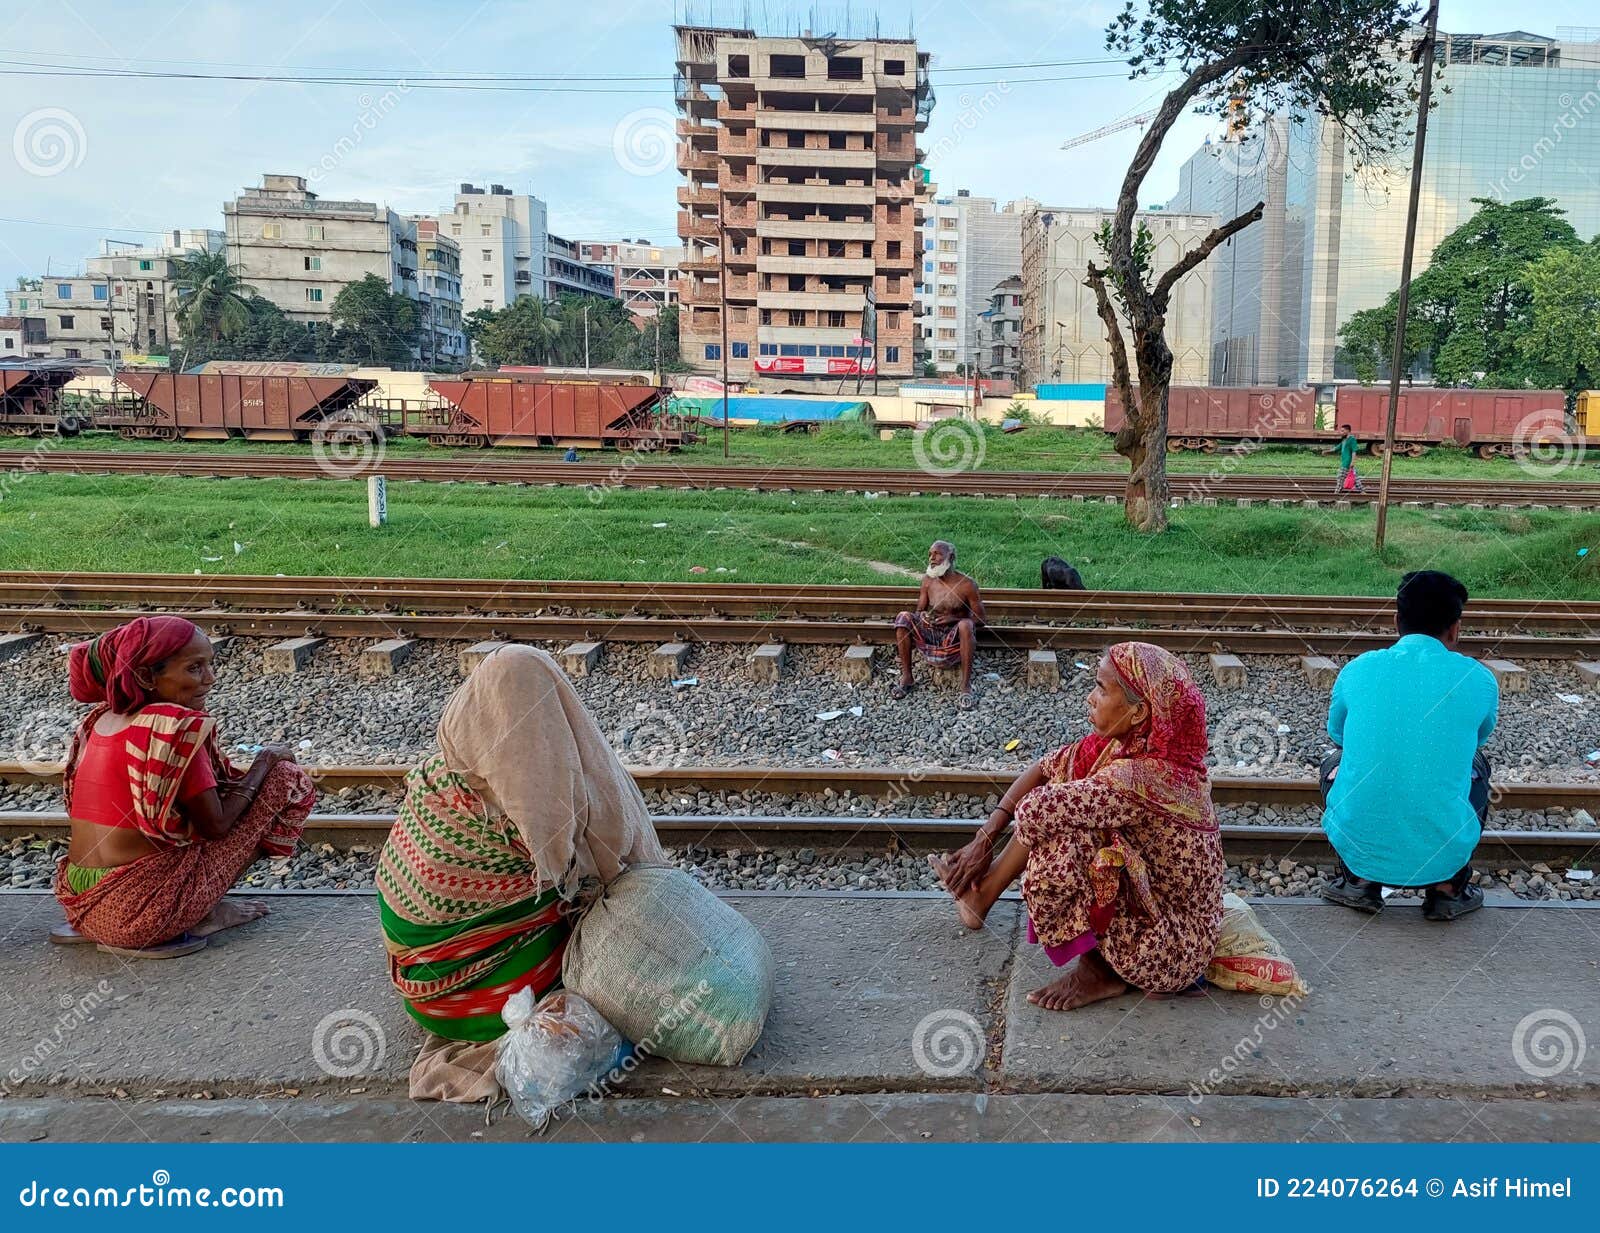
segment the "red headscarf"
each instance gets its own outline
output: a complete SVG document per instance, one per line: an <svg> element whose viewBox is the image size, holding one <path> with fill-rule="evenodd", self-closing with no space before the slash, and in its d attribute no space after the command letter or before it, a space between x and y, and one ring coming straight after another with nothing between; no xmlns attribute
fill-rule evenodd
<svg viewBox="0 0 1600 1233"><path fill-rule="evenodd" d="M1076 743L1070 765L1073 779L1095 774L1114 790L1136 798L1140 804L1178 824L1213 831L1217 825L1210 798L1206 766L1208 744L1204 698L1180 658L1150 643L1128 642L1113 645L1105 654L1129 693L1145 703L1149 716L1138 728L1116 739L1090 734Z"/></svg>
<svg viewBox="0 0 1600 1233"><path fill-rule="evenodd" d="M87 641L73 646L69 655L69 686L72 697L82 703L108 703L117 714L131 714L147 704L150 697L134 676L135 670L159 664L186 646L199 630L192 622L177 616L139 617Z"/></svg>

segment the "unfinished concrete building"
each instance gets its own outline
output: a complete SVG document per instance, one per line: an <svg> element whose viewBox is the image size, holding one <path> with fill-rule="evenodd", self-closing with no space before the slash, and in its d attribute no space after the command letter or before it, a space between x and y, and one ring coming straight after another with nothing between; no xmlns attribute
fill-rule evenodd
<svg viewBox="0 0 1600 1233"><path fill-rule="evenodd" d="M678 26L677 43L678 165L686 183L679 189L679 233L686 247L680 278L682 356L702 372L721 372L725 295L729 378L758 381L763 389L817 389L859 374L899 379L913 373L914 291L922 269L916 186L921 174L915 136L926 128L933 101L927 77L928 56L911 40L761 37L753 30Z"/></svg>

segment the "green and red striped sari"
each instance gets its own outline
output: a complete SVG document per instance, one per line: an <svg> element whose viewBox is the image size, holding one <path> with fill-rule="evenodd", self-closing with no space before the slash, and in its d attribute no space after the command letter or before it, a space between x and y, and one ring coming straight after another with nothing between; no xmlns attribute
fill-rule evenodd
<svg viewBox="0 0 1600 1233"><path fill-rule="evenodd" d="M506 1030L499 1013L509 995L530 987L536 999L560 983L561 963L570 930L554 888L541 890L534 864L513 822L495 813L438 754L408 773L405 796L378 865L377 880L381 920L392 980L412 1017L430 1032L450 1039L476 1041L494 1040Z"/></svg>

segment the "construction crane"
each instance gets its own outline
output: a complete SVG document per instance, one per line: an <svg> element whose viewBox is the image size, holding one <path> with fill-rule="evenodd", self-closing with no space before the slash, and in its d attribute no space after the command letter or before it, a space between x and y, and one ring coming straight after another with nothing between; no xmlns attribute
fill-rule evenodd
<svg viewBox="0 0 1600 1233"><path fill-rule="evenodd" d="M1158 114L1158 108L1128 116L1102 127L1068 140L1061 146L1061 150L1069 150L1134 126L1142 127Z"/></svg>

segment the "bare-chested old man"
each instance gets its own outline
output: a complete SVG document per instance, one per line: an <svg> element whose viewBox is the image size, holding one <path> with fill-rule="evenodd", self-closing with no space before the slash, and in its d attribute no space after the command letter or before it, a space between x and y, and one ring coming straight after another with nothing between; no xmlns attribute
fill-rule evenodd
<svg viewBox="0 0 1600 1233"><path fill-rule="evenodd" d="M929 549L927 570L921 583L916 612L901 612L896 619L896 637L901 676L890 696L901 699L913 689L912 654L913 646L929 664L942 668L961 666L962 710L973 706L971 679L977 628L986 622L983 605L976 581L955 570L956 547L945 541L936 541Z"/></svg>

